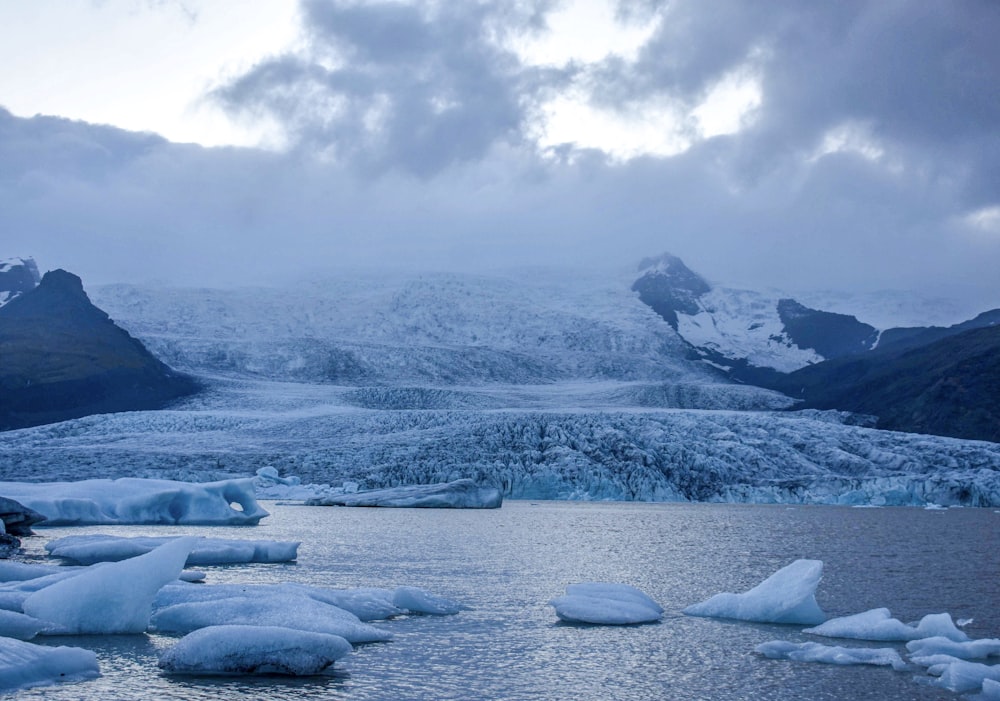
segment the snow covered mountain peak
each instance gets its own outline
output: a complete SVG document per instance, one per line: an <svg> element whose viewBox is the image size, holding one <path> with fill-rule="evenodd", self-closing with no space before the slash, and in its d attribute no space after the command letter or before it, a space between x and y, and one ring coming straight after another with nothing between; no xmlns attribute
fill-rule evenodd
<svg viewBox="0 0 1000 701"><path fill-rule="evenodd" d="M37 286L40 281L40 275L35 261L30 258L10 258L0 260L0 307L6 303Z"/></svg>

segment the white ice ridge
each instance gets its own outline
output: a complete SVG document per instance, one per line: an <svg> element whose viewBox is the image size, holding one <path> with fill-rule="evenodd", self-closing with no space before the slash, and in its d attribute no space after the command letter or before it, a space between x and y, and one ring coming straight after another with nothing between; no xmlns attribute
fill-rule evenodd
<svg viewBox="0 0 1000 701"><path fill-rule="evenodd" d="M550 601L560 619L567 622L601 625L631 625L656 622L661 619L663 611L661 606L639 589L625 584L589 582L569 585L566 589L566 594Z"/></svg>
<svg viewBox="0 0 1000 701"><path fill-rule="evenodd" d="M161 587L178 579L195 538L187 537L171 541L146 554L116 563L105 563L87 568L38 590L25 598L21 607L24 613L51 624L44 632L48 634L117 634L144 633L148 627L154 598Z"/></svg>
<svg viewBox="0 0 1000 701"><path fill-rule="evenodd" d="M908 641L937 636L960 642L969 640L967 635L956 627L950 615L946 613L925 615L916 625L905 624L893 618L888 608L876 608L862 613L831 619L822 624L812 628L807 628L803 632L820 636L878 641Z"/></svg>
<svg viewBox="0 0 1000 701"><path fill-rule="evenodd" d="M398 487L314 498L307 501L307 505L332 506L386 507L411 508L471 508L486 509L499 508L502 503L502 495L497 488L480 486L470 479L461 479L446 483Z"/></svg>
<svg viewBox="0 0 1000 701"><path fill-rule="evenodd" d="M80 648L62 646L58 647L42 646L0 636L0 692L9 692L14 690L93 678L100 676L96 653Z"/></svg>
<svg viewBox="0 0 1000 701"><path fill-rule="evenodd" d="M51 556L82 565L88 565L100 562L114 562L144 554L176 538L176 536L152 537L123 537L99 534L67 536L50 542L44 546ZM288 562L296 559L299 542L260 540L249 540L197 537L187 560L186 566L200 566L245 563L267 563Z"/></svg>
<svg viewBox="0 0 1000 701"><path fill-rule="evenodd" d="M815 600L815 592L822 575L823 562L816 560L799 559L781 569L750 590L740 594L720 593L703 602L687 607L684 611L686 615L725 618L761 622L812 625L825 621L826 617Z"/></svg>
<svg viewBox="0 0 1000 701"><path fill-rule="evenodd" d="M46 526L100 524L255 525L268 514L255 500L252 480L247 478L201 483L132 478L122 478L114 480L97 479L74 482L33 483L13 482L0 482L0 493L47 516Z"/></svg>
<svg viewBox="0 0 1000 701"><path fill-rule="evenodd" d="M786 659L796 661L825 663L839 665L854 665L863 664L881 666L891 666L897 670L906 669L906 664L897 651L891 648L853 648L837 646L828 646L811 642L797 643L777 640L758 645L755 650L766 657L773 659Z"/></svg>
<svg viewBox="0 0 1000 701"><path fill-rule="evenodd" d="M159 666L167 672L174 674L277 674L301 676L328 673L336 661L352 651L352 645L342 637L273 626L222 625L199 629L187 635L160 655Z"/></svg>

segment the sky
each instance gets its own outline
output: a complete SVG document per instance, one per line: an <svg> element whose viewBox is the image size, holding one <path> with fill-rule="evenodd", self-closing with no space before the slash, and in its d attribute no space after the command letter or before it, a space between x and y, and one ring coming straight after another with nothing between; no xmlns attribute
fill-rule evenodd
<svg viewBox="0 0 1000 701"><path fill-rule="evenodd" d="M359 2L335 0L0 0L0 228L0 257L34 256L42 269L67 268L91 283L162 281L187 285L233 285L344 267L475 271L514 266L594 267L627 273L643 258L669 251L715 283L737 287L863 291L893 289L957 297L983 309L1000 306L1000 47L1000 4L992 0L842 0L837 2L702 0L536 0Z"/></svg>

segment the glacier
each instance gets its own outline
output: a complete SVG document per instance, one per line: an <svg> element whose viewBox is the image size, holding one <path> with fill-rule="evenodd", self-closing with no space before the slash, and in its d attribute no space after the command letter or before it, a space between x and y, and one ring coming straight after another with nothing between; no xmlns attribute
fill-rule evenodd
<svg viewBox="0 0 1000 701"><path fill-rule="evenodd" d="M445 508L485 509L501 508L502 496L499 490L494 487L483 487L468 479L460 479L447 483L397 487L314 497L305 501L306 505L319 506L376 507L403 508Z"/></svg>

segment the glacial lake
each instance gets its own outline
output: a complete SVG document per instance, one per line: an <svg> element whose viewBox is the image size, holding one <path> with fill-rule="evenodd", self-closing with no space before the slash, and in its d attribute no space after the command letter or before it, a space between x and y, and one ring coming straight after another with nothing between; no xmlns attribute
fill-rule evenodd
<svg viewBox="0 0 1000 701"><path fill-rule="evenodd" d="M826 565L816 599L830 617L887 606L899 620L914 621L929 613L948 612L956 619L973 618L964 630L973 638L1000 637L1000 513L993 509L848 508L844 507L507 501L502 509L489 511L372 509L301 506L262 502L272 515L253 528L92 527L39 529L39 536L23 540L28 555L40 557L48 539L78 533L141 535L193 533L222 537L302 541L297 564L208 567L208 583L293 581L330 587L419 586L467 605L470 609L449 617L411 616L374 624L393 632L393 642L360 647L338 664L335 676L303 679L167 677L157 670L157 653L175 641L163 635L41 638L42 643L84 646L97 652L103 677L92 681L16 692L17 699L282 699L425 700L462 699L579 701L690 699L853 699L937 699L962 697L921 683L917 673L864 666L838 666L763 659L753 647L773 639L904 649L901 644L842 641L803 635L797 626L753 624L683 616L680 610L721 591L744 591L797 558L821 559ZM632 627L588 627L559 623L548 600L562 594L566 584L584 581L624 582L642 588L667 610L662 623Z"/></svg>

